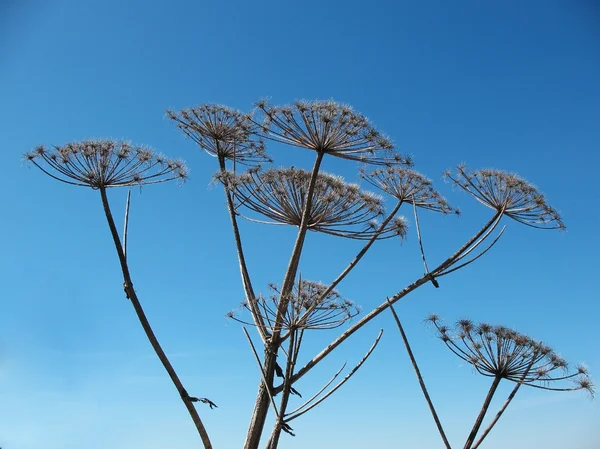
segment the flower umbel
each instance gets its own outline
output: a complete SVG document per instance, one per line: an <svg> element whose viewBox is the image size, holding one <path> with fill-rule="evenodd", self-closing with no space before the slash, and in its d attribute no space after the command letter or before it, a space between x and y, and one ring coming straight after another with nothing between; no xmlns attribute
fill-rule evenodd
<svg viewBox="0 0 600 449"><path fill-rule="evenodd" d="M51 177L67 184L90 187L94 189L101 189L113 187L160 183L175 179L185 180L187 176L187 168L183 162L166 158L153 152L145 147L132 145L122 141L100 140L92 140L65 144L61 146L54 146L50 149L40 146L25 155L25 159L31 162Z"/></svg>
<svg viewBox="0 0 600 449"><path fill-rule="evenodd" d="M292 292L280 331L284 331L292 329L298 330L319 329L330 329L338 327L358 314L360 309L351 301L343 298L335 289L322 297L328 287L321 283L304 280L300 280L295 286ZM274 284L268 285L273 294L266 298L261 296L256 300L264 320L269 325L272 332L277 310L277 305L280 298L280 290ZM237 318L231 312L230 317L246 324L253 324ZM245 309L250 310L249 304L245 301L242 305Z"/></svg>
<svg viewBox="0 0 600 449"><path fill-rule="evenodd" d="M593 395L594 390L586 369L580 365L570 372L567 362L546 345L509 328L485 323L476 324L466 319L458 321L453 329L441 325L439 316L433 315L427 319L437 328L439 337L454 354L474 367L477 372L488 377L497 377L541 389L557 391L571 391L584 389ZM564 381L570 381L571 385L565 385Z"/></svg>
<svg viewBox="0 0 600 449"><path fill-rule="evenodd" d="M258 163L270 161L265 152L264 141L253 138L257 127L250 119L250 116L224 106L218 105L206 104L176 112L168 110L167 115L170 119L176 122L178 128L194 141L209 154L220 158L234 161L244 164Z"/></svg>
<svg viewBox="0 0 600 449"><path fill-rule="evenodd" d="M456 173L446 172L446 177L485 205L519 222L531 227L543 229L566 229L558 212L547 204L545 197L532 185L517 175L495 170L479 170L472 172L468 172L465 166L459 166Z"/></svg>
<svg viewBox="0 0 600 449"><path fill-rule="evenodd" d="M369 183L402 202L412 204L418 207L446 214L451 213L459 214L459 211L451 206L432 186L431 181L427 178L419 173L411 169L402 167L391 167L379 168L369 172L363 169L361 171L361 177Z"/></svg>
<svg viewBox="0 0 600 449"><path fill-rule="evenodd" d="M257 103L257 108L264 113L264 121L262 125L262 133L266 138L294 146L309 149L322 154L328 154L333 156L367 163L384 165L397 164L411 165L410 159L401 155L395 151L391 142L374 128L365 117L353 111L351 107L331 101L299 101L290 106L270 106L265 101Z"/></svg>
<svg viewBox="0 0 600 449"><path fill-rule="evenodd" d="M316 181L309 214L307 229L343 237L358 239L368 239L377 231L378 223L377 219L384 214L383 199L371 192L363 191L355 184L347 183L340 177L325 173L319 173ZM272 220L271 224L284 224L300 226L305 205L306 193L311 177L311 172L293 168L269 169L265 171L251 170L240 175L229 173L218 173L217 178L233 191L239 206L241 205ZM399 218L389 224L380 234L378 238L389 238L395 236L404 236L406 231L406 222Z"/></svg>

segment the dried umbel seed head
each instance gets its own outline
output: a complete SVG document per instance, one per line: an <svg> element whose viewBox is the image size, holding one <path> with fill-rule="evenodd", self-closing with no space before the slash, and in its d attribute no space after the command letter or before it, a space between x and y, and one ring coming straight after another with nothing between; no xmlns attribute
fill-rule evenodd
<svg viewBox="0 0 600 449"><path fill-rule="evenodd" d="M352 301L342 298L336 290L328 291L328 287L322 283L303 280L299 280L290 294L290 299L279 331L286 331L292 329L298 330L319 329L330 329L338 327L358 314L360 310ZM267 297L258 297L257 303L264 322L270 325L275 322L278 304L281 298L281 291L272 283L269 287L273 293ZM236 320L247 324L251 323L236 317L234 312L227 315ZM243 303L243 308L250 310L249 304ZM272 327L271 332L276 331Z"/></svg>
<svg viewBox="0 0 600 449"><path fill-rule="evenodd" d="M480 170L469 173L464 166L459 166L455 174L446 171L446 177L485 205L521 223L535 228L546 229L566 229L557 211L547 204L543 195L532 185L517 175L495 170Z"/></svg>
<svg viewBox="0 0 600 449"><path fill-rule="evenodd" d="M325 173L319 173L316 180L310 210L308 214L308 230L316 231L338 236L359 239L370 239L375 233L379 233L379 239L405 235L406 223L402 218L390 222L386 227L378 232L377 218L382 216L384 212L383 201L380 197L370 192L360 190L357 185L344 182L340 177ZM261 170L252 170L240 175L235 175L229 172L218 174L217 178L233 191L238 204L267 217L273 223L300 226L305 206L306 195L312 174L308 171L292 168Z"/></svg>
<svg viewBox="0 0 600 449"><path fill-rule="evenodd" d="M40 146L33 151L25 154L25 159L31 162L51 177L65 183L80 186L85 186L97 189L113 187L160 183L175 179L185 180L187 176L187 168L183 162L169 159L154 153L146 147L134 146L123 141L101 140L91 140L71 143L60 146L55 146L50 149Z"/></svg>
<svg viewBox="0 0 600 449"><path fill-rule="evenodd" d="M264 142L255 137L256 125L250 120L250 116L224 106L207 104L175 112L168 110L166 115L176 123L178 128L194 141L204 150L211 155L218 157L221 161L230 160L245 164L250 164L271 161L265 152Z"/></svg>
<svg viewBox="0 0 600 449"><path fill-rule="evenodd" d="M257 103L257 108L264 113L264 121L262 125L262 133L266 138L294 146L309 149L319 153L362 162L374 164L394 165L399 164L409 165L411 162L409 158L402 156L394 150L391 142L374 128L365 117L353 111L351 107L331 101L317 101L311 102L299 101L289 106L270 106L265 101Z"/></svg>
<svg viewBox="0 0 600 449"><path fill-rule="evenodd" d="M525 335L506 327L482 323L477 325L466 319L458 321L453 329L441 325L441 321L436 314L426 320L437 328L439 337L453 353L474 367L477 372L485 376L501 378L546 390L569 391L584 389L593 395L593 386L589 378L587 369L580 365L570 372L568 363L547 346Z"/></svg>
<svg viewBox="0 0 600 449"><path fill-rule="evenodd" d="M366 169L361 170L361 177L374 186L378 188L402 202L413 204L418 207L447 214L452 213L459 214L458 210L450 206L446 200L433 188L430 180L414 170L402 167L391 167L379 168L367 173Z"/></svg>

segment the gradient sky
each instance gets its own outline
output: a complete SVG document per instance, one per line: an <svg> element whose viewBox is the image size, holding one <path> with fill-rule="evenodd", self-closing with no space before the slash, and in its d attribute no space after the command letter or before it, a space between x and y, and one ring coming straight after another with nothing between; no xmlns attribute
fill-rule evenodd
<svg viewBox="0 0 600 449"><path fill-rule="evenodd" d="M134 283L155 330L192 396L209 396L220 408L198 407L217 448L242 447L260 375L239 325L224 317L241 302L243 295L222 191L209 183L217 165L164 118L164 110L215 102L246 110L262 97L281 104L300 99L332 99L349 103L387 133L463 214L461 218L422 214L423 239L431 263L445 259L487 220L491 212L441 180L441 172L465 161L472 168L493 167L517 172L539 187L564 218L568 232L536 231L505 219L508 230L492 252L472 266L440 280L439 291L427 285L403 300L398 308L452 443L461 446L490 384L449 353L421 321L435 311L451 322L463 317L511 326L549 344L570 362L586 362L596 380L600 374L598 268L600 98L600 8L592 1L288 1L150 1L0 0L0 176L3 208L0 298L0 445L3 449L196 448L201 446L191 421L149 345L123 292L119 268L97 192L57 183L22 161L22 154L39 144L58 144L94 137L125 138L187 161L192 172L188 183L145 187L132 192L129 255ZM333 449L442 447L389 313L362 329L296 387L309 398L344 361L358 362L381 327L387 331L372 357L342 389L313 411L293 423L297 437L282 436L281 448ZM488 448L594 449L600 440L600 408L583 393L555 393L523 388L486 443ZM381 241L339 290L367 311L423 274L413 226L407 242ZM280 282L295 230L242 223L255 289L266 293L267 282ZM360 244L312 233L301 266L304 278L331 281L358 249ZM312 156L305 151L270 145L277 164L307 165ZM316 333L303 350L306 361L337 335L334 331ZM351 162L325 159L324 169L353 179L357 166ZM117 219L122 220L125 190L110 192Z"/></svg>

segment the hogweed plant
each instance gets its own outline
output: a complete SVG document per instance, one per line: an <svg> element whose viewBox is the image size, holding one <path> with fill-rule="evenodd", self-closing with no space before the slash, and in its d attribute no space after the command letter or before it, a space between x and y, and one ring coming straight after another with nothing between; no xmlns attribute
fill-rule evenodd
<svg viewBox="0 0 600 449"><path fill-rule="evenodd" d="M448 173L448 179L494 210L492 218L452 255L430 270L422 250L425 273L353 324L303 366L295 365L301 341L293 338L313 329L293 325L293 317L310 317L362 259L375 241L406 236L406 219L398 214L403 205L411 206L418 221L417 208L445 214L458 213L432 186L431 181L412 169L412 160L396 151L392 143L363 116L348 106L329 101L299 102L286 106L273 106L261 100L251 115L245 115L222 106L202 106L168 114L201 148L219 159L219 170L216 177L222 183L227 199L246 297L244 307L252 317L250 321L231 315L234 319L256 326L263 345L262 360L248 334L249 341L260 365L261 381L244 448L258 448L269 408L275 409L276 422L266 447L277 448L281 431L291 433L287 408L293 385L356 331L391 305L427 282L440 286L436 279L468 265L483 255L495 244L502 232L490 239L504 215L542 227L563 227L561 219L533 187L511 174L495 171L468 172L465 167L459 167L457 174ZM298 231L285 274L280 285L268 299L256 296L251 286L238 224L239 217L262 224L293 225ZM340 273L306 306L298 313L299 296L304 285L299 278L299 266L308 230L365 241L364 246ZM312 151L315 155L312 169L250 167L246 172L239 172L235 157L224 157L217 149L248 145L252 138ZM324 157L335 157L363 163L360 177L396 202L389 212L384 209L381 198L320 169ZM239 118L227 122L228 131L214 132L215 114ZM213 111L209 114L190 114L191 110ZM286 362L284 368L277 362L279 355ZM281 395L278 409L273 399Z"/></svg>
<svg viewBox="0 0 600 449"><path fill-rule="evenodd" d="M586 366L578 365L571 371L568 363L545 344L504 326L492 325L485 323L475 324L467 319L459 320L453 329L441 325L438 315L432 315L428 319L437 329L439 337L454 354L472 366L476 372L493 380L480 412L464 445L465 449L478 447L501 416L522 385L550 391L566 391L585 390L593 397L594 390ZM516 383L504 404L476 442L474 442L498 385L503 379Z"/></svg>
<svg viewBox="0 0 600 449"><path fill-rule="evenodd" d="M313 395L297 391L295 384L359 329L414 290L429 283L439 288L439 278L469 265L484 255L497 243L503 232L497 229L505 216L532 227L545 229L564 228L560 216L534 187L515 175L495 170L468 171L463 165L445 175L447 179L492 210L490 218L451 254L429 267L425 255L419 221L419 211L459 214L437 191L429 179L414 169L412 159L398 152L390 140L364 117L348 106L331 101L299 101L287 106L275 106L261 100L250 114L217 105L204 105L166 113L170 120L201 149L217 160L215 180L223 187L237 255L244 296L241 309L228 315L240 323L259 368L260 382L244 445L244 449L257 449L265 432L265 423L271 409L275 419L266 446L270 449L278 448L282 432L293 435L292 421L311 410L333 394L359 369L378 344L382 331L360 361L341 378L345 364ZM52 177L72 184L89 186L100 191L110 228L123 270L126 291L157 353L174 382L200 433L205 449L212 446L192 404L196 399L213 406L210 400L189 397L150 330L132 285L123 247L110 213L106 192L107 187L155 183L187 176L183 164L167 160L148 151L113 142L84 142L57 148L49 152L42 148L27 155L27 159ZM414 217L424 270L424 274L406 285L393 286L396 292L359 319L357 307L338 292L338 288L377 241L405 238L408 230L407 220L402 214L406 208ZM283 278L269 286L270 295L257 294L248 267L244 241L239 224L240 218L259 225L293 226L298 229ZM309 231L360 242L357 252L332 280L323 283L306 280L300 274L301 261ZM268 166L273 160L267 153L267 144L275 148L290 147L295 151L307 150L314 155L311 169ZM378 192L372 192L320 168L325 158L336 158L362 164L358 177ZM322 351L298 363L303 343L308 336L320 331L332 332L339 328L343 329ZM247 326L255 328L259 341L252 338Z"/></svg>
<svg viewBox="0 0 600 449"><path fill-rule="evenodd" d="M594 387L586 367L580 363L572 370L566 361L544 343L507 327L485 323L476 324L467 319L461 319L451 328L442 324L439 315L431 314L426 321L436 327L438 336L451 352L473 367L476 373L493 379L480 411L462 449L477 449L503 414L522 385L550 391L570 391L585 390L593 398ZM441 437L447 449L451 448L424 381L405 332L393 305L389 307L396 323L418 379L421 388ZM476 440L484 419L499 385L502 380L514 382L514 387L494 417Z"/></svg>
<svg viewBox="0 0 600 449"><path fill-rule="evenodd" d="M52 178L67 184L92 188L99 191L103 208L119 260L123 276L123 286L126 297L131 301L137 316L149 341L176 388L189 413L206 448L212 447L208 434L193 403L200 401L208 404L212 408L216 405L207 398L198 398L189 396L176 372L163 350L147 318L133 285L127 260L126 246L129 197L127 205L125 226L122 241L117 230L108 199L107 189L114 187L126 187L159 183L175 180L185 181L187 174L187 168L182 162L168 159L144 147L134 146L126 142L103 140L91 140L54 147L50 149L40 146L33 151L26 154L25 158Z"/></svg>

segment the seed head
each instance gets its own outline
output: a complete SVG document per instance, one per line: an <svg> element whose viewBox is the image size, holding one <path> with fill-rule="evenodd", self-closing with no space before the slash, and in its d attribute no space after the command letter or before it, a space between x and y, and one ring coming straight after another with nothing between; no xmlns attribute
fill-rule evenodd
<svg viewBox="0 0 600 449"><path fill-rule="evenodd" d="M532 185L517 175L495 170L480 170L472 172L468 172L465 166L459 166L456 173L446 172L446 177L485 205L519 222L531 227L543 229L566 229L557 211L547 204L543 195Z"/></svg>
<svg viewBox="0 0 600 449"><path fill-rule="evenodd" d="M446 200L434 189L430 180L414 170L407 168L395 166L388 166L390 167L378 168L370 172L361 169L361 177L374 186L394 197L399 201L408 203L422 208L444 213L444 214L453 213L458 214L459 211L450 206Z"/></svg>
<svg viewBox="0 0 600 449"><path fill-rule="evenodd" d="M352 301L342 298L335 289L325 294L328 287L322 283L304 280L299 280L290 294L290 298L280 331L284 331L292 329L304 330L313 329L330 329L339 327L359 313L359 309ZM272 294L267 297L262 297L257 298L258 305L265 323L274 323L277 311L277 306L281 297L281 292L277 286L269 284ZM247 302L241 306L246 309L251 310ZM271 332L276 331L272 327ZM246 322L240 319L238 321Z"/></svg>
<svg viewBox="0 0 600 449"><path fill-rule="evenodd" d="M152 184L177 179L184 181L187 177L187 168L182 161L170 160L161 155L157 155L146 147L134 146L124 141L98 140L81 141L60 146L54 146L50 149L40 146L25 155L25 159L29 161L53 178L65 183L80 186L86 186L95 189L143 184Z"/></svg>
<svg viewBox="0 0 600 449"><path fill-rule="evenodd" d="M382 165L410 165L410 159L401 155L395 151L391 142L374 128L365 117L353 111L351 107L331 101L299 101L289 106L271 106L263 101L256 104L257 108L263 112L264 116L261 131L265 138L291 145L342 158L368 163Z"/></svg>
<svg viewBox="0 0 600 449"><path fill-rule="evenodd" d="M496 326L485 323L476 325L468 319L458 321L453 330L441 325L438 316L434 319L427 320L437 328L438 336L454 354L473 366L477 372L485 376L502 378L545 390L568 391L584 389L593 394L593 386L589 378L587 369L580 364L575 370L569 371L568 363L546 345L514 330L503 326ZM564 385L569 380L571 385Z"/></svg>
<svg viewBox="0 0 600 449"><path fill-rule="evenodd" d="M333 235L357 239L370 239L377 230L378 225L372 221L382 216L384 211L382 198L370 192L363 191L354 184L346 183L341 177L321 172L317 178L308 219L308 229ZM239 176L229 172L217 174L217 179L224 183L234 194L238 204L267 217L273 223L300 226L305 204L305 197L312 175L310 171L293 168L269 169L265 171L251 170ZM389 238L395 236L404 236L406 232L406 222L400 218L389 222L378 238Z"/></svg>
<svg viewBox="0 0 600 449"><path fill-rule="evenodd" d="M265 152L264 142L260 139L255 138L256 125L252 122L249 115L240 112L220 105L206 104L176 112L168 110L167 114L168 118L176 122L178 128L180 129L210 155L218 157L223 160L230 160L245 164L250 164L271 161Z"/></svg>

